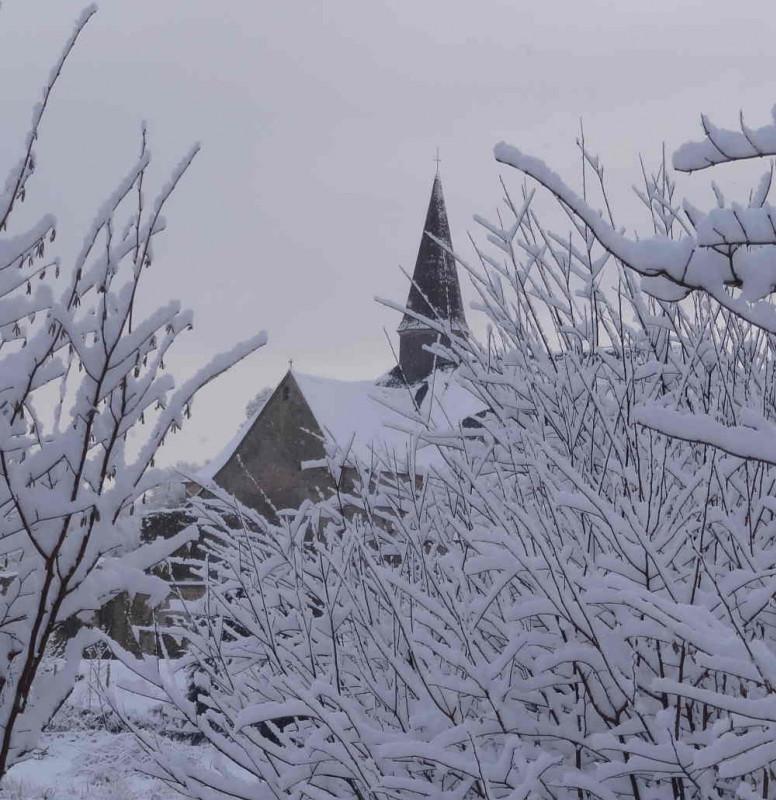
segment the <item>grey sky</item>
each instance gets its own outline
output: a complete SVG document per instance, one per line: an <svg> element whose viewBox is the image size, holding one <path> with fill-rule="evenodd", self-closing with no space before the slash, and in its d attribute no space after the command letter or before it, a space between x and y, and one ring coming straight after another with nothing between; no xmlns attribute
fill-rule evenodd
<svg viewBox="0 0 776 800"><path fill-rule="evenodd" d="M96 206L131 163L137 151L140 120L148 120L158 181L196 139L204 148L168 212L169 230L158 248L151 302L177 298L196 311L195 330L181 341L174 370L184 376L212 354L262 327L269 330L270 344L200 396L187 429L172 442L166 459L204 460L232 436L250 397L282 376L290 357L301 370L342 378L372 378L393 365L382 327L393 333L400 317L372 302L374 294L403 300L408 286L397 265L412 269L434 170L433 151L440 146L444 186L455 244L465 252L473 213L493 214L501 195L491 146L503 138L545 159L572 181L580 172L574 143L582 116L591 148L604 156L611 185L630 223L637 208L626 192L638 178L638 152L655 159L665 138L669 148L698 135L698 113L708 111L719 124L734 124L740 107L752 126L765 123L776 97L773 82L776 21L771 2L562 0L539 2L496 0L103 0L63 77L39 147L40 170L30 193L36 209L51 208L63 223L65 250L80 238ZM84 3L71 0L6 0L0 17L4 110L0 155L7 161L21 137L46 74ZM688 180L692 192L709 181L701 175Z"/></svg>

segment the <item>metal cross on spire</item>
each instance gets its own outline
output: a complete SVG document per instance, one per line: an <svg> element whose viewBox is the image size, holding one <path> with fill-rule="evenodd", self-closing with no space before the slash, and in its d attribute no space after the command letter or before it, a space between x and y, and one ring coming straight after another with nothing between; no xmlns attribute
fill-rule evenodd
<svg viewBox="0 0 776 800"><path fill-rule="evenodd" d="M441 159L439 153L439 148L437 145L436 149L436 153L434 159L436 163L436 173L438 176L439 172L439 166L441 162Z"/></svg>

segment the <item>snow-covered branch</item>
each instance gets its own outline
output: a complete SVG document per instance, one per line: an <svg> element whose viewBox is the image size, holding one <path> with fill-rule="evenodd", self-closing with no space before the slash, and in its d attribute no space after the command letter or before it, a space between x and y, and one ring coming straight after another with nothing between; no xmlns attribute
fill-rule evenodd
<svg viewBox="0 0 776 800"><path fill-rule="evenodd" d="M98 638L89 627L94 612L120 592L143 593L158 603L167 595L167 583L143 572L195 536L192 531L150 544L141 542L139 517L133 515L134 505L150 487L149 466L169 431L182 425L197 390L264 343L263 333L222 355L179 388L163 362L179 335L191 328L191 314L174 301L142 318L135 303L144 286L153 279L151 241L163 230L163 209L197 152L194 147L175 170L153 205L145 207L142 187L150 158L144 135L141 156L97 213L71 269L60 278L60 262L47 259L45 251L54 242L55 220L47 214L29 229L11 233L16 201L21 199L33 170L33 147L52 88L78 36L95 10L91 6L81 17L45 89L43 103L36 109L20 166L12 168L0 206L0 506L0 776L35 747L39 733L71 688L84 647ZM63 645L66 663L54 682L42 670L54 644ZM140 458L127 458L127 439L138 445ZM146 413L152 423L145 438L142 432ZM123 228L135 234L121 237L113 233Z"/></svg>

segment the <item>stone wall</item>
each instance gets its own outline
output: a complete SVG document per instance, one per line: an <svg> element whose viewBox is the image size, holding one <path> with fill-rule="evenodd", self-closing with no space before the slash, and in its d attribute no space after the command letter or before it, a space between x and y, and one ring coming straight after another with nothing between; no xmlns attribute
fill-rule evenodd
<svg viewBox="0 0 776 800"><path fill-rule="evenodd" d="M119 594L102 607L96 614L95 624L107 633L123 648L136 655L143 653L161 654L158 629L170 620L170 600L174 601L179 593L187 599L198 599L203 593L201 583L192 573L190 567L181 562L198 557L198 548L196 542L174 553L169 559L152 569L152 573L176 585L169 599L155 610L148 605L148 596L141 594L131 596L126 593ZM153 511L143 517L141 537L143 541L152 541L160 537L170 538L195 521L193 517L183 509ZM162 634L167 651L174 655L180 652L179 644L167 635ZM71 636L77 628L77 622L67 625L65 633Z"/></svg>
<svg viewBox="0 0 776 800"><path fill-rule="evenodd" d="M302 462L321 460L325 455L318 424L292 376L288 374L278 386L251 429L245 436L232 457L215 475L215 482L247 506L252 507L269 519L275 518L274 509L297 508L306 499L317 499L330 495L335 488L331 477L325 468L302 469Z"/></svg>

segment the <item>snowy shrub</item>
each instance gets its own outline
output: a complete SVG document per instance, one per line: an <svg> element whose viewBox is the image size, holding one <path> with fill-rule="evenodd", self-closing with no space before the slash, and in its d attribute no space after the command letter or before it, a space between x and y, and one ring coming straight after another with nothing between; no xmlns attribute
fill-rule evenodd
<svg viewBox="0 0 776 800"><path fill-rule="evenodd" d="M519 204L506 199L511 222L484 225L496 251L481 251L482 269L469 268L491 326L485 344L454 339L447 356L457 363L456 378L488 409L474 421L427 424L420 441L437 452L422 476L391 458L363 469L360 491L309 507L273 526L225 498L197 502L209 557L201 572L207 592L179 633L190 640L189 653L178 663L125 660L159 687L224 759L219 770L168 753L139 731L160 776L194 798L217 798L511 798L751 798L772 796L776 753L776 471L773 310L764 299L776 284L776 216L766 201L769 178L759 185L747 207L721 205L708 214L672 206L674 183L664 165L644 182L655 238L631 242L538 163L502 146L498 157L528 172L557 194L572 223L572 235L557 235L540 223L527 190ZM718 131L718 150L742 155L743 141ZM746 131L764 153L776 136ZM191 693L181 692L176 668L194 676ZM680 149L679 164L711 150ZM601 178L599 162L584 153L586 167ZM634 270L648 276L648 295L637 285Z"/></svg>
<svg viewBox="0 0 776 800"><path fill-rule="evenodd" d="M141 283L153 261L152 239L164 228L163 208L196 153L196 148L180 163L153 203L144 196L149 155L144 138L140 158L99 211L71 268L60 270L59 261L46 257L55 233L55 219L47 214L29 229L11 233L18 203L23 200L35 167L35 146L50 95L64 62L94 10L90 9L80 18L36 109L20 160L10 169L0 201L0 464L0 587L0 777L35 746L40 731L71 690L82 651L98 635L85 627L65 644L65 664L50 665L45 654L65 622L85 621L110 598L123 590L150 595L151 601L163 599L167 591L164 582L143 572L193 535L187 532L167 541L142 545L133 505L158 480L150 466L166 435L181 425L198 388L263 342L259 336L221 357L178 389L163 365L177 336L191 326L191 316L174 301L143 318L135 306Z"/></svg>

